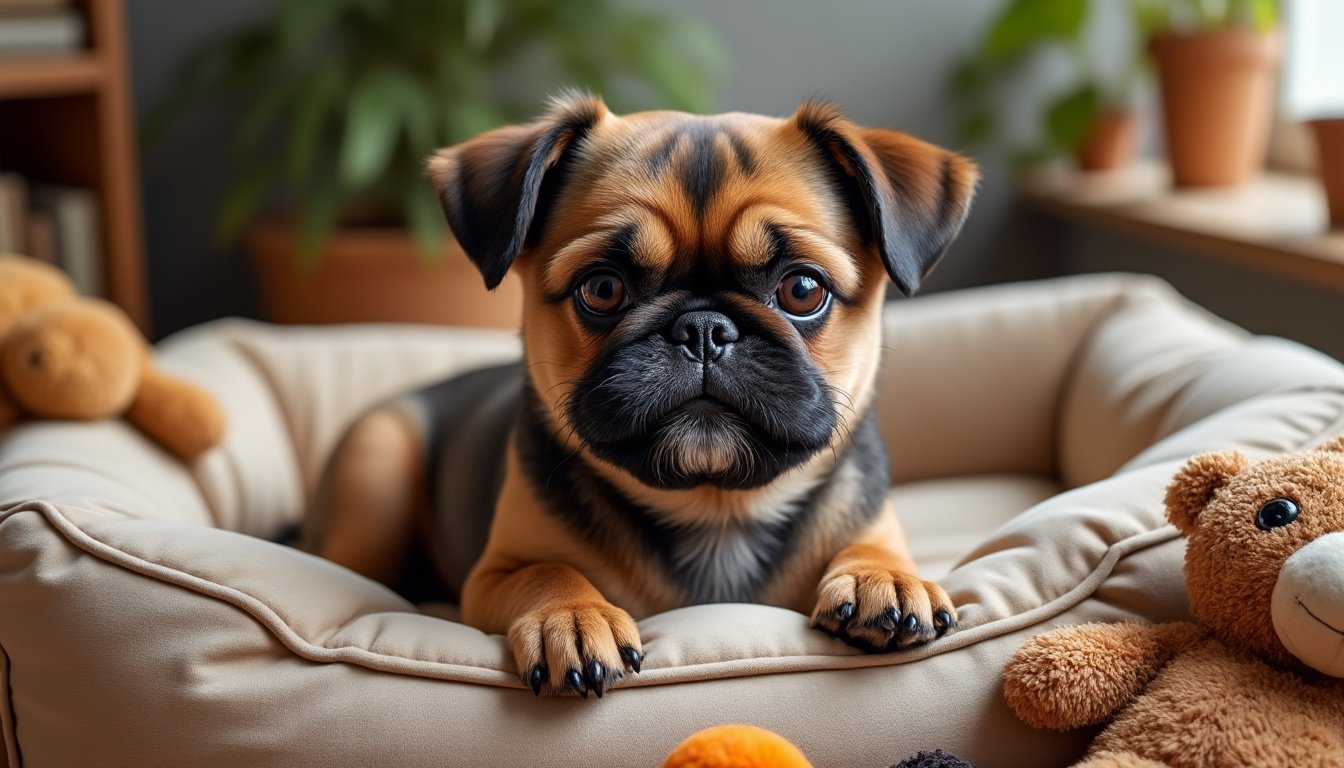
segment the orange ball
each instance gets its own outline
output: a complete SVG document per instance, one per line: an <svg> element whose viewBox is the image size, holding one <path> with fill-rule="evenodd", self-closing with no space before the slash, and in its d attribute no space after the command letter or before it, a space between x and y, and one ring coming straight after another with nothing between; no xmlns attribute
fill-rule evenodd
<svg viewBox="0 0 1344 768"><path fill-rule="evenodd" d="M746 725L723 725L699 731L688 738L672 751L663 764L663 768L812 768L811 764L800 750L778 734L758 727Z"/></svg>

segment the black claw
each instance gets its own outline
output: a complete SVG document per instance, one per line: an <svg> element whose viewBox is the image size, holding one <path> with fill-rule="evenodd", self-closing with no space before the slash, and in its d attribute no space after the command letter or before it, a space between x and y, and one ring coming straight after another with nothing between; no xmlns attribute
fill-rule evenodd
<svg viewBox="0 0 1344 768"><path fill-rule="evenodd" d="M641 670L641 666L643 658L638 650L628 646L620 648L620 653L623 659L632 669L637 675Z"/></svg>
<svg viewBox="0 0 1344 768"><path fill-rule="evenodd" d="M846 621L852 617L854 613L854 604L851 602L845 602L833 610L834 617L841 621Z"/></svg>
<svg viewBox="0 0 1344 768"><path fill-rule="evenodd" d="M599 699L603 697L605 684L604 668L600 661L592 660L586 668L587 686L596 694Z"/></svg>
<svg viewBox="0 0 1344 768"><path fill-rule="evenodd" d="M905 617L901 624L902 629L906 632L913 634L919 629L919 618L912 612Z"/></svg>
<svg viewBox="0 0 1344 768"><path fill-rule="evenodd" d="M935 613L933 619L935 628L940 636L950 630L954 626L954 622L950 613L945 610L940 610Z"/></svg>
<svg viewBox="0 0 1344 768"><path fill-rule="evenodd" d="M566 687L582 696L586 700L588 693L588 689L579 671L575 669L570 669L566 674Z"/></svg>
<svg viewBox="0 0 1344 768"><path fill-rule="evenodd" d="M545 665L537 665L531 670L527 681L532 690L535 695L539 696L544 679L545 680L547 672Z"/></svg>
<svg viewBox="0 0 1344 768"><path fill-rule="evenodd" d="M895 631L900 619L899 611L894 607L888 607L881 615L876 624L884 629L888 631Z"/></svg>

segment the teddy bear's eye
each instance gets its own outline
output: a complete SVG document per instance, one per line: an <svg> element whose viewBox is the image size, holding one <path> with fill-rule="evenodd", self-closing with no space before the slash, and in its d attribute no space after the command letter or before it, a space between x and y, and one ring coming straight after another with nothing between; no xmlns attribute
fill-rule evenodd
<svg viewBox="0 0 1344 768"><path fill-rule="evenodd" d="M1301 510L1298 504L1288 499L1278 498L1268 502L1262 506L1257 515L1256 524L1261 530L1269 530L1285 526L1293 522L1299 515Z"/></svg>

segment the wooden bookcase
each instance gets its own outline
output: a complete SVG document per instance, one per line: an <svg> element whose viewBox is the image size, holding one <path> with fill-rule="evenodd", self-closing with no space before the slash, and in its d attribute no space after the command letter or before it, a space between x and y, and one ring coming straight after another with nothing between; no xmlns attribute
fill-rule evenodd
<svg viewBox="0 0 1344 768"><path fill-rule="evenodd" d="M75 0L74 6L84 13L88 31L88 48L76 54L50 57L0 57L0 165L32 179L91 188L98 194L107 297L124 309L147 334L150 329L145 283L137 158L122 0Z"/></svg>

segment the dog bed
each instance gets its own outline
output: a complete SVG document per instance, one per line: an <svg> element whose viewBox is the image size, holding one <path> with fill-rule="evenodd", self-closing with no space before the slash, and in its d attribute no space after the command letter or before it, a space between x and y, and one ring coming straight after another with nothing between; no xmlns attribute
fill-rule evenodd
<svg viewBox="0 0 1344 768"><path fill-rule="evenodd" d="M883 767L920 749L945 748L984 766L1062 766L1079 756L1090 734L1037 732L1018 723L1001 700L999 669L1024 638L1056 624L1184 617L1181 540L1163 521L1161 496L1170 475L1194 452L1232 447L1260 456L1313 445L1344 429L1344 366L1287 340L1254 337L1211 317L1148 277L1100 275L964 291L899 302L888 309L878 414L892 455L893 494L926 572L939 576L961 611L960 631L911 652L866 656L808 627L804 615L773 607L725 604L688 607L640 621L647 657L643 672L601 700L536 699L520 682L503 639L448 620L346 570L272 541L298 522L326 455L349 420L374 400L450 373L517 357L515 336L481 331L378 326L285 328L234 320L200 326L161 345L163 365L210 388L226 406L231 425L224 445L187 468L122 423L29 423L0 436L0 709L9 765L266 766L657 766L666 752L694 730L728 721L760 725L792 739L818 766Z"/></svg>

